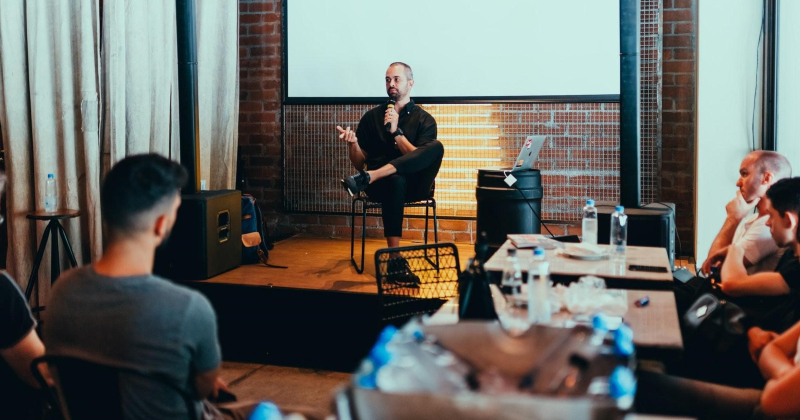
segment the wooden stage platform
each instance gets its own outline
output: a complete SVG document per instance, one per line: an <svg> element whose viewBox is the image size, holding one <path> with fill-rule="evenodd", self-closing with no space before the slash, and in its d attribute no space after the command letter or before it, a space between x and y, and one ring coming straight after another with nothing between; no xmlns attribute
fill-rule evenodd
<svg viewBox="0 0 800 420"><path fill-rule="evenodd" d="M260 265L245 265L207 280L184 283L204 293L214 305L218 318L220 340L225 360L347 371L352 371L370 349L380 329L374 259L374 251L386 246L384 240L367 239L364 274L358 274L349 262L350 239L320 238L301 234L278 242L270 253L270 264L289 266L286 270ZM457 244L462 268L475 252L472 244ZM416 245L422 242L403 241L400 245Z"/></svg>
<svg viewBox="0 0 800 420"><path fill-rule="evenodd" d="M278 242L270 253L269 262L278 265L287 266L287 269L270 268L260 264L245 265L202 282L209 284L243 285L261 287L275 287L299 289L376 294L377 290L375 275L374 254L376 250L386 247L385 240L367 239L364 274L358 274L349 261L350 239L322 238L306 235L298 235ZM474 244L457 244L462 269L474 253ZM423 241L402 241L400 246L419 245ZM357 257L360 250L357 240L356 245Z"/></svg>

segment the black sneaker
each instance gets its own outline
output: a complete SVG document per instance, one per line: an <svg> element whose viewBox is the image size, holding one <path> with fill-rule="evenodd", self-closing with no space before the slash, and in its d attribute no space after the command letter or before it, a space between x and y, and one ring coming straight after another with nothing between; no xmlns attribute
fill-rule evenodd
<svg viewBox="0 0 800 420"><path fill-rule="evenodd" d="M418 287L421 282L418 276L412 272L408 262L405 258L399 257L388 260L387 265L387 282L406 287Z"/></svg>
<svg viewBox="0 0 800 420"><path fill-rule="evenodd" d="M360 192L365 190L369 184L370 178L369 174L363 170L356 174L345 178L340 181L347 192L352 196Z"/></svg>

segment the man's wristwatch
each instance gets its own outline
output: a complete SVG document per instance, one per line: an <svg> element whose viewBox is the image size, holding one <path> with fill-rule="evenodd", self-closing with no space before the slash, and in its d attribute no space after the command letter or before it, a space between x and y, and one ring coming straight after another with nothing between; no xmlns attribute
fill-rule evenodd
<svg viewBox="0 0 800 420"><path fill-rule="evenodd" d="M399 136L404 135L403 130L398 127L396 131L393 133L391 133L392 137L395 138Z"/></svg>

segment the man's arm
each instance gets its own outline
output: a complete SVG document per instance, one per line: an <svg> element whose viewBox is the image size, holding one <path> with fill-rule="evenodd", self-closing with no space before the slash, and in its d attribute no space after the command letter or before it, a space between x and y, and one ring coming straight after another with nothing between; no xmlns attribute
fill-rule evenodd
<svg viewBox="0 0 800 420"><path fill-rule="evenodd" d="M339 138L344 140L348 146L348 156L352 164L356 170L360 170L364 169L366 158L366 153L361 149L355 132L348 127L344 129L340 126L335 126L340 133Z"/></svg>
<svg viewBox="0 0 800 420"><path fill-rule="evenodd" d="M45 351L44 346L36 333L35 329L31 329L27 335L16 344L9 348L0 350L0 355L8 364L19 378L32 387L39 388L40 386L34 377L31 371L31 363L36 358L44 355Z"/></svg>
<svg viewBox="0 0 800 420"><path fill-rule="evenodd" d="M764 376L768 381L761 398L762 408L766 414L776 417L793 417L800 413L800 401L796 397L796 391L800 383L800 368L796 367L791 359L795 353L800 335L800 323L798 323L766 345L758 361L758 366Z"/></svg>
<svg viewBox="0 0 800 420"><path fill-rule="evenodd" d="M218 367L213 370L196 374L194 379L195 385L195 390L200 399L204 399L213 397L217 397L220 389L228 391L227 386L220 377L221 369Z"/></svg>
<svg viewBox="0 0 800 420"><path fill-rule="evenodd" d="M784 295L789 293L790 289L788 285L781 274L776 272L765 272L748 275L743 260L743 251L741 247L734 245L729 247L728 255L723 264L720 277L721 283L721 290L725 293L731 296L771 296Z"/></svg>
<svg viewBox="0 0 800 420"><path fill-rule="evenodd" d="M756 199L749 203L744 200L740 191L737 191L736 196L725 206L726 214L726 218L722 227L712 243L707 260L711 258L726 246L731 245L736 229L743 219L753 210L760 200ZM702 265L705 269L706 264Z"/></svg>

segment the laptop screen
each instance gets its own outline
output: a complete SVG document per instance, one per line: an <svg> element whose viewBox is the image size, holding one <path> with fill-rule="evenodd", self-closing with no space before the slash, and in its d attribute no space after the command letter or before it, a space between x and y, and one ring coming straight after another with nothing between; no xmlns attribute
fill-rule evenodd
<svg viewBox="0 0 800 420"><path fill-rule="evenodd" d="M529 136L527 137L513 166L512 172L532 169L540 151L545 141L546 136L540 135L535 136Z"/></svg>

